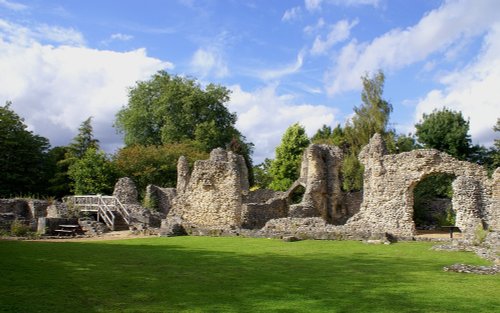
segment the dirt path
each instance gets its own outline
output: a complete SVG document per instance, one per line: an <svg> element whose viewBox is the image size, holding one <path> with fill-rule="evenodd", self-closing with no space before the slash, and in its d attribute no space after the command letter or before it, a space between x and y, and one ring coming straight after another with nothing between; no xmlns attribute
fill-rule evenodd
<svg viewBox="0 0 500 313"><path fill-rule="evenodd" d="M33 240L28 241L35 241L58 242L76 242L97 241L120 240L124 239L147 238L155 237L156 235L135 234L127 230L123 231L115 231L102 234L102 235L90 237L63 237L53 238L55 237L48 238L44 238Z"/></svg>

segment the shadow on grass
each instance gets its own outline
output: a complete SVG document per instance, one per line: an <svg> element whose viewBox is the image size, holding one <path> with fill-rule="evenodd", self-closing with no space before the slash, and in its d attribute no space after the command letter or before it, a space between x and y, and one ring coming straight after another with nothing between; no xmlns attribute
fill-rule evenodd
<svg viewBox="0 0 500 313"><path fill-rule="evenodd" d="M234 238L179 239L159 238L157 240L95 243L0 242L0 311L7 312L320 312L492 312L500 303L495 295L500 285L497 278L444 273L441 269L454 255L428 251L428 246L421 245L416 249L401 245L373 247L354 242L313 242L287 243L274 241ZM244 249L247 243L253 244L249 249ZM236 245L228 248L225 242ZM459 255L469 260L474 257ZM258 245L265 247L259 251Z"/></svg>

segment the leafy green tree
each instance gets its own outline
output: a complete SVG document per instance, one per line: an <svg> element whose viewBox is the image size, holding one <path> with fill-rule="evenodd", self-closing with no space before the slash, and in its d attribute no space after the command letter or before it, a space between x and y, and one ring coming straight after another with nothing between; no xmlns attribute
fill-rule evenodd
<svg viewBox="0 0 500 313"><path fill-rule="evenodd" d="M230 90L222 86L210 84L204 89L193 79L170 75L164 71L159 71L147 81L138 82L134 87L129 90L129 103L117 113L115 126L124 136L126 146L141 145L154 145L159 146L186 142L190 144L194 143L201 152L209 152L213 149L219 147L229 149L243 155L250 171L250 180L252 180L252 161L251 156L253 145L245 141L244 136L235 128L236 114L230 113L225 105L229 100Z"/></svg>
<svg viewBox="0 0 500 313"><path fill-rule="evenodd" d="M324 124L321 128L317 130L317 131L311 138L311 142L315 144L331 144L331 140L332 134L333 132L331 127Z"/></svg>
<svg viewBox="0 0 500 313"><path fill-rule="evenodd" d="M382 98L385 79L384 73L380 71L370 78L368 75L362 76L363 89L361 95L362 104L358 107L354 107L354 115L351 120L347 123L343 131L343 139L345 143L344 151L345 157L341 171L343 178L343 189L347 191L359 190L362 188L363 176L363 168L357 157L362 148L366 145L375 133L380 133L384 138L389 146L394 146L394 133L387 131L387 127L392 107L390 103Z"/></svg>
<svg viewBox="0 0 500 313"><path fill-rule="evenodd" d="M384 73L380 71L370 78L366 75L361 77L363 86L361 96L362 104L358 107L354 107L354 115L350 121L346 125L345 130L347 141L349 145L349 149L357 154L369 141L375 133L379 133L383 136L387 136L387 127L390 115L392 111L392 105L387 101L382 98L385 79Z"/></svg>
<svg viewBox="0 0 500 313"><path fill-rule="evenodd" d="M498 167L500 167L500 134L494 141L494 146L492 149L492 166L490 166L494 169ZM496 124L493 128L495 132L500 132L500 118L498 118Z"/></svg>
<svg viewBox="0 0 500 313"><path fill-rule="evenodd" d="M47 180L48 184L47 193L53 196L58 199L60 199L67 195L69 195L71 192L70 186L72 182L68 175L68 171L69 163L64 161L66 158L68 152L68 148L63 146L59 146L51 149L47 152L48 166Z"/></svg>
<svg viewBox="0 0 500 313"><path fill-rule="evenodd" d="M183 154L191 165L197 160L208 158L209 154L198 149L194 143L184 142L185 143L168 144L157 146L151 145L149 146L137 145L125 147L121 149L115 154L114 161L115 166L118 172L121 177L126 176L133 179L141 196L148 184L154 184L163 187L175 187L177 176L177 162L180 156Z"/></svg>
<svg viewBox="0 0 500 313"><path fill-rule="evenodd" d="M128 105L121 109L116 116L115 127L124 134L125 145L158 145L176 143L187 141L193 141L200 145L201 149L207 152L218 147L226 147L234 137L239 138L241 134L235 129L236 115L228 111L225 105L229 99L230 90L222 86L210 84L203 90L195 80L171 75L164 71L158 71L150 80L139 82L129 91L129 100Z"/></svg>
<svg viewBox="0 0 500 313"><path fill-rule="evenodd" d="M458 159L463 160L467 160L471 152L471 139L468 133L469 129L469 122L463 118L462 113L444 108L440 110L435 110L429 114L423 114L422 120L415 125L416 129L416 135L419 141L426 148L433 148L445 152Z"/></svg>
<svg viewBox="0 0 500 313"><path fill-rule="evenodd" d="M23 194L45 194L46 152L49 147L49 143L46 138L36 135L32 132L28 131L23 119L16 114L11 108L11 102L7 102L4 106L0 106L0 193L0 197L6 197Z"/></svg>
<svg viewBox="0 0 500 313"><path fill-rule="evenodd" d="M272 176L270 172L270 171L272 160L267 158L262 163L257 165L253 167L254 178L254 182L253 187L261 189L268 188L272 181Z"/></svg>
<svg viewBox="0 0 500 313"><path fill-rule="evenodd" d="M305 149L310 143L309 139L306 134L304 127L297 123L295 123L286 130L282 138L281 143L276 149L276 158L271 162L271 166L269 170L273 179L269 186L271 189L284 191L288 189L299 176L300 172L300 166L302 154Z"/></svg>
<svg viewBox="0 0 500 313"><path fill-rule="evenodd" d="M87 149L82 157L70 165L68 171L68 175L73 182L72 187L73 192L78 195L85 194L110 194L113 190L114 185L116 181L116 171L113 164L102 150L101 150L92 147Z"/></svg>
<svg viewBox="0 0 500 313"><path fill-rule="evenodd" d="M92 117L89 117L80 125L78 134L75 136L70 144L67 148L68 153L70 158L79 158L83 157L88 149L92 148L98 150L99 148L99 140L95 139L94 137L92 123Z"/></svg>

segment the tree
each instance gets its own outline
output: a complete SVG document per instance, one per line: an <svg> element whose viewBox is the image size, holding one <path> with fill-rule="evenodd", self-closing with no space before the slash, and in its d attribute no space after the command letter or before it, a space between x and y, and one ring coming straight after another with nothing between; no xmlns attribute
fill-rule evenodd
<svg viewBox="0 0 500 313"><path fill-rule="evenodd" d="M36 135L32 132L28 131L23 119L20 117L10 108L12 102L7 102L4 106L0 106L0 194L1 197L8 197L13 195L28 194L44 194L46 185L44 183L46 171L46 152L49 147L49 143L46 138Z"/></svg>
<svg viewBox="0 0 500 313"><path fill-rule="evenodd" d="M360 78L362 79L363 89L361 95L362 104L358 107L354 107L354 115L351 120L347 124L345 128L346 137L351 150L356 150L356 155L362 147L366 145L375 133L379 133L383 136L387 136L387 127L390 115L392 111L392 105L387 101L382 98L385 79L384 73L380 71L371 78L366 75Z"/></svg>
<svg viewBox="0 0 500 313"><path fill-rule="evenodd" d="M120 176L126 176L131 178L135 183L141 195L145 190L147 185L152 184L164 187L175 187L177 176L177 161L181 155L185 156L191 165L197 160L208 158L209 154L201 151L196 147L194 143L184 142L185 143L168 144L157 146L150 145L150 146L137 145L125 147L119 150L114 157L114 164Z"/></svg>
<svg viewBox="0 0 500 313"><path fill-rule="evenodd" d="M281 143L276 149L276 158L271 162L271 166L269 170L273 179L270 185L271 189L284 191L288 189L296 179L298 179L300 172L300 166L302 154L303 152L310 142L305 132L304 127L297 123L295 123L286 130L282 138Z"/></svg>
<svg viewBox="0 0 500 313"><path fill-rule="evenodd" d="M78 134L75 136L70 144L67 148L68 156L70 158L74 158L78 159L84 156L87 150L91 148L98 150L99 148L99 140L95 139L93 133L92 121L92 117L89 117L80 125Z"/></svg>
<svg viewBox="0 0 500 313"><path fill-rule="evenodd" d="M493 154L492 161L492 168L495 169L500 166L500 136L498 136L494 141L494 148L492 148L492 156ZM496 124L493 128L495 132L500 132L500 118L497 118L497 120Z"/></svg>
<svg viewBox="0 0 500 313"><path fill-rule="evenodd" d="M157 145L177 143L187 141L195 141L202 150L208 152L217 147L226 147L234 137L240 139L241 135L234 126L236 122L236 115L229 112L225 105L229 98L230 91L222 86L210 84L203 90L195 80L171 75L164 71L158 71L150 80L137 83L129 92L129 103L117 113L115 127L124 134L124 138L126 146L137 145Z"/></svg>
<svg viewBox="0 0 500 313"><path fill-rule="evenodd" d="M261 189L268 188L272 181L272 176L270 172L272 161L271 159L266 158L262 163L257 165L253 167L254 178L254 182L253 186Z"/></svg>
<svg viewBox="0 0 500 313"><path fill-rule="evenodd" d="M471 152L471 139L468 133L469 129L469 122L463 118L462 113L444 108L440 110L435 110L429 114L424 113L421 121L415 125L416 129L416 135L419 141L426 148L433 148L445 152L458 159L463 160L467 160Z"/></svg>
<svg viewBox="0 0 500 313"><path fill-rule="evenodd" d="M392 107L390 103L382 98L385 79L384 73L380 71L370 78L366 75L361 77L363 86L361 96L362 104L358 107L354 107L354 115L351 120L347 123L342 133L343 141L345 142L344 151L345 157L341 171L343 178L343 189L347 191L359 190L362 188L363 176L363 169L361 164L358 159L359 152L369 141L375 133L380 133L387 142L389 146L393 146L394 136L393 132L386 131Z"/></svg>
<svg viewBox="0 0 500 313"><path fill-rule="evenodd" d="M235 127L237 117L235 113L230 113L225 105L229 100L230 90L222 86L210 84L204 89L193 79L170 75L164 71L159 71L147 81L138 82L134 87L129 90L129 98L128 105L122 108L116 115L115 126L124 136L126 146L142 145L146 146L153 145L157 146L184 143L194 144L202 152L209 152L213 149L219 147L228 149L243 155L249 169L249 179L253 181L251 155L253 147Z"/></svg>
<svg viewBox="0 0 500 313"><path fill-rule="evenodd" d="M51 149L47 152L48 166L47 180L48 184L47 193L53 196L58 199L61 199L65 196L70 194L71 190L70 186L72 182L68 175L68 171L69 163L64 161L68 153L68 148L64 146L59 146Z"/></svg>
<svg viewBox="0 0 500 313"><path fill-rule="evenodd" d="M116 181L116 172L111 162L103 151L92 147L86 150L83 156L70 165L68 171L69 176L73 182L72 187L73 192L78 195L85 194L110 194L113 190L114 185Z"/></svg>

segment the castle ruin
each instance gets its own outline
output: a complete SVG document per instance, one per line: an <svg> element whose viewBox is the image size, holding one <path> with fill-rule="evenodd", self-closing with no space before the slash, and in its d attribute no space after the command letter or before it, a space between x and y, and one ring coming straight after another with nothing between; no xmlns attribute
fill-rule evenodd
<svg viewBox="0 0 500 313"><path fill-rule="evenodd" d="M456 216L456 225L467 236L471 236L478 227L498 232L500 225L500 167L489 179L484 168L476 164L457 160L445 153L430 149L423 149L397 154L388 154L381 136L376 134L360 153L359 158L364 167L364 188L362 193L346 193L341 190L340 170L343 158L342 151L337 147L325 145L311 145L304 151L299 178L286 193L267 190L249 191L248 174L243 157L221 149L212 150L209 160L196 161L191 172L185 158L179 158L177 189L153 188L158 198L164 193L161 208L168 215L162 222L161 234L168 235L180 229L188 233L196 234L253 233L268 236L270 232L278 235L304 233L310 238L361 238L371 237L375 234L384 234L398 238L411 238L417 234L413 217L413 189L421 181L432 174L450 174L454 176L452 201ZM297 203L292 200L298 194L303 198Z"/></svg>

